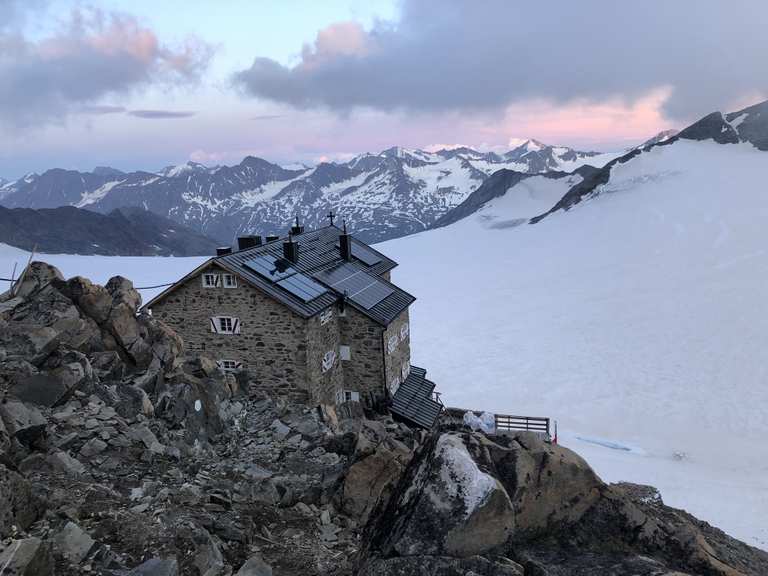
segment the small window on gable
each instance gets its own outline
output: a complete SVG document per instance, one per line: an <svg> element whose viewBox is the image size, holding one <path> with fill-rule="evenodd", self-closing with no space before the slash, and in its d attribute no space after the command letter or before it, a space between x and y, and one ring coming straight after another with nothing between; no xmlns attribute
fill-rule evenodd
<svg viewBox="0 0 768 576"><path fill-rule="evenodd" d="M215 333L224 334L240 334L240 323L238 318L226 316L218 316L210 318L211 331Z"/></svg>
<svg viewBox="0 0 768 576"><path fill-rule="evenodd" d="M349 361L351 357L351 353L350 346L345 345L341 345L339 348L339 352L340 360L345 361Z"/></svg>
<svg viewBox="0 0 768 576"><path fill-rule="evenodd" d="M204 273L202 276L202 284L204 288L216 288L220 286L220 275L213 273Z"/></svg>
<svg viewBox="0 0 768 576"><path fill-rule="evenodd" d="M323 325L327 324L332 318L333 316L333 312L332 308L328 308L321 313L319 318L320 320L320 324Z"/></svg>
<svg viewBox="0 0 768 576"><path fill-rule="evenodd" d="M234 360L229 360L223 359L216 362L221 372L235 372L239 371L242 367L242 363Z"/></svg>
<svg viewBox="0 0 768 576"><path fill-rule="evenodd" d="M400 332L400 336L401 342L405 340L409 333L409 327L408 323L404 323L401 327Z"/></svg>
<svg viewBox="0 0 768 576"><path fill-rule="evenodd" d="M397 334L395 334L391 336L390 337L387 344L387 350L389 354L393 353L396 349L398 344L398 338Z"/></svg>
<svg viewBox="0 0 768 576"><path fill-rule="evenodd" d="M223 274L223 288L237 288L237 277L233 274Z"/></svg>
<svg viewBox="0 0 768 576"><path fill-rule="evenodd" d="M350 390L338 390L336 394L336 400L337 404L342 404L348 402L359 402L360 400L359 392Z"/></svg>
<svg viewBox="0 0 768 576"><path fill-rule="evenodd" d="M322 360L322 373L326 372L332 368L335 362L336 358L336 352L332 350L327 352L326 352Z"/></svg>

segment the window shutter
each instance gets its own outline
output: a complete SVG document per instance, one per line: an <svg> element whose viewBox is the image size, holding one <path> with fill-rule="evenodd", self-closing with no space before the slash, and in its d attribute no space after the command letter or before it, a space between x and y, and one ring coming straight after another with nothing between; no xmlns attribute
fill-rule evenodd
<svg viewBox="0 0 768 576"><path fill-rule="evenodd" d="M240 334L240 325L239 318L234 318L232 326L232 332L235 334Z"/></svg>
<svg viewBox="0 0 768 576"><path fill-rule="evenodd" d="M360 400L359 392L355 391L352 391L351 394L351 401L355 402L359 402Z"/></svg>
<svg viewBox="0 0 768 576"><path fill-rule="evenodd" d="M215 333L219 333L219 318L217 317L211 317L210 320L211 327L211 331Z"/></svg>
<svg viewBox="0 0 768 576"><path fill-rule="evenodd" d="M218 274L217 273L214 277L214 285L215 287L219 287L220 286L220 282L221 276Z"/></svg>

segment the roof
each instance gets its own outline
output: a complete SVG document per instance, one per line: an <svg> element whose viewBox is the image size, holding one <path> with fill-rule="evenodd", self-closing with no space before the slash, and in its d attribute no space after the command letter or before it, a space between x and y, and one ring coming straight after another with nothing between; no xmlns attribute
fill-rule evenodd
<svg viewBox="0 0 768 576"><path fill-rule="evenodd" d="M383 287L383 293L389 294L368 309L349 299L346 303L378 323L385 326L390 323L416 299L412 296L379 276L398 265L394 261L359 240L352 238L353 259L350 263L343 260L338 246L341 230L334 225L302 233L293 237L299 244L299 255L296 263L283 260L283 238L255 247L212 258L205 265L215 264L240 277L304 318L311 317L338 301L344 294L344 290L336 289L328 283L327 272L343 264L360 276L368 277L369 281ZM273 257L291 267L292 271L320 283L325 290L319 297L306 301L280 285L275 280L265 277L246 265L247 262L264 256ZM376 263L369 265L355 257L356 249L375 257L367 259ZM147 307L166 296L180 281L144 306Z"/></svg>
<svg viewBox="0 0 768 576"><path fill-rule="evenodd" d="M435 387L434 383L426 379L426 370L422 368L411 366L409 375L406 379L398 388L393 397L391 412L400 418L427 429L432 427L443 409L443 404L432 399L432 393Z"/></svg>

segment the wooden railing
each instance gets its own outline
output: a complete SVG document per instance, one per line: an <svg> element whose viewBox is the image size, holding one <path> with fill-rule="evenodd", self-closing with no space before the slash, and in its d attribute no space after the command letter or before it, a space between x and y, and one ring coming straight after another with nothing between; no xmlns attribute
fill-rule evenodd
<svg viewBox="0 0 768 576"><path fill-rule="evenodd" d="M550 418L546 417L520 416L501 414L494 414L497 433L503 433L509 431L522 430L542 433L551 436L551 423ZM450 407L446 409L446 415L455 422L460 422L467 410L462 408ZM473 411L478 417L483 413L479 411Z"/></svg>
<svg viewBox="0 0 768 576"><path fill-rule="evenodd" d="M501 414L495 414L495 421L497 432L516 430L525 430L550 434L550 419L546 417L517 416Z"/></svg>

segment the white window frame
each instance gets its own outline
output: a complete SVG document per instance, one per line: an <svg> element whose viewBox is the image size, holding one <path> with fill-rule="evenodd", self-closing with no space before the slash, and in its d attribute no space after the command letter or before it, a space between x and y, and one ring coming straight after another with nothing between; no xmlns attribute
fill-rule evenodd
<svg viewBox="0 0 768 576"><path fill-rule="evenodd" d="M336 393L336 401L337 405L339 405L348 402L360 402L360 394L358 391L348 390L338 390Z"/></svg>
<svg viewBox="0 0 768 576"><path fill-rule="evenodd" d="M223 274L222 280L222 284L223 288L228 289L234 289L238 287L237 276L233 274ZM231 284L228 284L228 281L231 281Z"/></svg>
<svg viewBox="0 0 768 576"><path fill-rule="evenodd" d="M220 286L221 280L220 274L211 272L204 272L201 277L202 279L202 288L217 288ZM213 283L209 282L212 280Z"/></svg>
<svg viewBox="0 0 768 576"><path fill-rule="evenodd" d="M321 364L322 372L324 373L332 369L334 365L336 360L337 354L335 350L330 350L325 353L322 359Z"/></svg>
<svg viewBox="0 0 768 576"><path fill-rule="evenodd" d="M210 318L211 332L219 334L240 334L240 323L239 318L228 316L215 316Z"/></svg>
<svg viewBox="0 0 768 576"><path fill-rule="evenodd" d="M240 371L242 367L242 363L235 360L225 359L221 359L216 362L218 367L222 372L229 373L234 373Z"/></svg>
<svg viewBox="0 0 768 576"><path fill-rule="evenodd" d="M404 323L401 327L400 332L400 340L403 341L405 340L409 333L409 325L408 323Z"/></svg>
<svg viewBox="0 0 768 576"><path fill-rule="evenodd" d="M390 355L391 354L396 350L399 343L398 334L394 334L389 337L387 344L387 351Z"/></svg>
<svg viewBox="0 0 768 576"><path fill-rule="evenodd" d="M329 308L320 313L320 317L319 315L320 325L324 325L328 323L333 317L333 308Z"/></svg>
<svg viewBox="0 0 768 576"><path fill-rule="evenodd" d="M339 348L339 356L341 361L349 361L351 358L351 351L350 346L346 345L340 345Z"/></svg>

